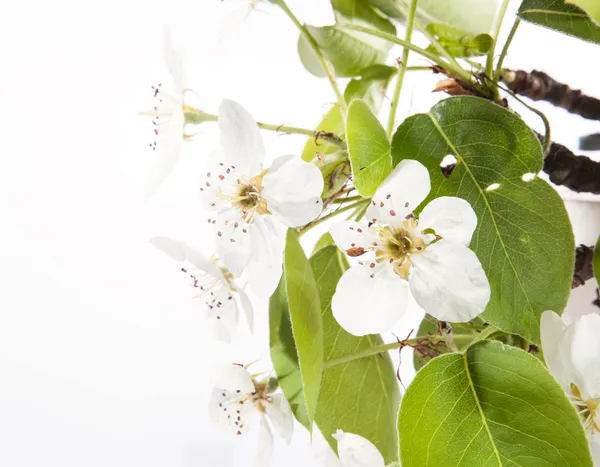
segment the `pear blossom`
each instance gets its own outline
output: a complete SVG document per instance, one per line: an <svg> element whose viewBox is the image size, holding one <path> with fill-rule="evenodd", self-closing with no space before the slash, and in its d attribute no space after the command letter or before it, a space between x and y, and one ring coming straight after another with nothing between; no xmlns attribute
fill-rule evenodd
<svg viewBox="0 0 600 467"><path fill-rule="evenodd" d="M252 424L257 422L256 418L260 418L260 430L258 444L258 452L254 463L254 467L267 467L270 463L273 451L273 439L272 428L289 445L293 432L293 416L289 404L283 394L271 392L268 377L260 381L254 379L247 369L240 365L234 364L224 369L219 376L211 396L209 409L211 418L217 423L227 428L239 436L244 435Z"/></svg>
<svg viewBox="0 0 600 467"><path fill-rule="evenodd" d="M203 255L186 244L167 237L155 237L149 241L173 259L182 263L188 263L180 269L191 277L193 288L199 292L194 296L202 305L208 325L210 326L219 340L229 343L236 332L239 320L239 306L244 310L251 331L253 326L253 308L250 300L242 288L237 285L232 274L219 264L217 259L211 261L203 257Z"/></svg>
<svg viewBox="0 0 600 467"><path fill-rule="evenodd" d="M582 422L591 442L591 449L596 465L600 465L600 341L600 315L595 314L583 315L567 326L559 315L551 311L546 311L542 314L541 323L541 342L545 360L549 371L556 379L563 388L580 415Z"/></svg>
<svg viewBox="0 0 600 467"><path fill-rule="evenodd" d="M345 221L333 226L330 232L336 244L351 257L360 257L359 264L348 269L339 281L332 302L332 312L339 323L346 331L359 336L389 330L402 316L406 310L409 289L417 304L439 320L457 322L469 321L484 311L491 294L488 280L478 258L468 247L477 224L476 215L468 202L456 197L442 197L435 199L425 206L418 218L412 213L430 193L430 179L427 169L416 160L403 160L379 188L373 197L366 214L369 225L351 221Z"/></svg>
<svg viewBox="0 0 600 467"><path fill-rule="evenodd" d="M341 467L385 467L385 462L380 452L370 441L363 437L352 433L346 433L338 429L333 436L338 442L338 454Z"/></svg>
<svg viewBox="0 0 600 467"><path fill-rule="evenodd" d="M204 205L217 213L209 221L214 227L217 250L225 265L234 275L240 276L246 269L250 286L257 295L269 296L277 286L282 272L283 253L285 241L285 227L295 227L305 225L318 217L322 210L323 178L318 168L295 156L277 157L269 169L262 168L265 151L259 129L249 113L236 102L225 100L220 106L218 118L222 145L210 157L200 188Z"/></svg>

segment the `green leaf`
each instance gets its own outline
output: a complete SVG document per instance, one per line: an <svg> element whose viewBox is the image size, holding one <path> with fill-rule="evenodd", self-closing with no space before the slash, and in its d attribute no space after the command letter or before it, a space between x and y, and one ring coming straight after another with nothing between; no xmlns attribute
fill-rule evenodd
<svg viewBox="0 0 600 467"><path fill-rule="evenodd" d="M323 365L323 333L321 311L317 286L309 263L305 255L295 230L289 229L287 233L286 244L284 256L284 274L288 306L300 370L309 426L312 425L319 395Z"/></svg>
<svg viewBox="0 0 600 467"><path fill-rule="evenodd" d="M270 354L279 385L290 405L296 419L309 430L311 425L302 388L302 381L290 318L285 285L285 278L282 276L279 286L270 298L269 307L270 335Z"/></svg>
<svg viewBox="0 0 600 467"><path fill-rule="evenodd" d="M339 107L333 106L325 116L315 130L316 131L329 132L341 137L345 131L344 122ZM341 149L335 145L319 140L318 142L311 136L306 143L301 156L304 161L311 162L315 157L318 152L321 156L339 151Z"/></svg>
<svg viewBox="0 0 600 467"><path fill-rule="evenodd" d="M592 264L594 275L599 286L600 288L600 236L599 236L594 250L594 254L592 262Z"/></svg>
<svg viewBox="0 0 600 467"><path fill-rule="evenodd" d="M600 44L600 26L594 23L590 17L581 9L576 6L565 4L564 0L524 0L520 7L518 15L523 20L573 36L592 43Z"/></svg>
<svg viewBox="0 0 600 467"><path fill-rule="evenodd" d="M600 3L596 0L564 0L568 3L574 4L584 10L597 25L600 25Z"/></svg>
<svg viewBox="0 0 600 467"><path fill-rule="evenodd" d="M489 50L493 44L493 38L487 34L482 34L474 35L454 27L441 24L432 23L427 26L428 31L435 36L440 44L452 55L456 57L469 57L485 55ZM427 50L437 54L437 50L432 43Z"/></svg>
<svg viewBox="0 0 600 467"><path fill-rule="evenodd" d="M340 77L349 77L361 75L364 69L377 64L382 64L385 60L392 44L382 39L363 33L343 29L336 27L348 24L358 24L383 31L395 35L396 29L391 22L380 15L370 6L359 0L332 0L332 4L336 18L336 26L330 26L318 27L307 25L307 30L314 39L322 52L325 59L334 67L336 75ZM325 75L312 49L304 38L300 38L298 46L298 51L303 64L309 72L320 77Z"/></svg>
<svg viewBox="0 0 600 467"><path fill-rule="evenodd" d="M490 0L419 0L417 6L417 18L426 25L433 23L444 23L475 34L488 33L491 29L496 12L497 2ZM367 0L385 14L391 17L404 19L408 10L409 0Z"/></svg>
<svg viewBox="0 0 600 467"><path fill-rule="evenodd" d="M312 255L314 255L320 250L328 246L334 245L334 241L333 238L329 232L326 232L326 233L322 235L318 241L316 243L312 251Z"/></svg>
<svg viewBox="0 0 600 467"><path fill-rule="evenodd" d="M316 418L316 423L335 451L337 443L331 436L337 429L361 435L373 442L383 455L387 464L398 460L398 446L396 421L400 396L394 368L388 355L360 359L329 368L324 372ZM319 289L323 315L324 343L324 353L326 360L336 359L383 343L378 335L359 337L349 334L339 326L331 311L331 300L340 277L347 266L346 260L336 247L330 246L318 251L310 260Z"/></svg>
<svg viewBox="0 0 600 467"><path fill-rule="evenodd" d="M401 442L401 462L403 467L467 467L516 466L539 467L553 466L570 467L593 467L588 442L578 415L560 386L537 359L523 351L492 341L483 341L467 349L465 353L444 355L435 359L421 369L403 397L399 415L399 435Z"/></svg>
<svg viewBox="0 0 600 467"><path fill-rule="evenodd" d="M365 102L361 100L354 100L348 109L346 123L346 135L350 160L352 167L354 185L362 196L369 197L373 195L378 187L385 179L392 169L390 153L390 147L385 130Z"/></svg>
<svg viewBox="0 0 600 467"><path fill-rule="evenodd" d="M563 311L570 293L574 260L574 238L564 204L554 189L544 181L536 177L529 181L522 180L524 174L536 174L542 169L543 157L540 144L532 130L516 115L486 100L468 96L446 99L432 108L429 114L418 114L407 119L398 129L392 141L392 156L394 166L402 159L417 159L429 169L432 187L428 200L441 196L457 196L469 201L478 216L478 224L470 246L479 258L489 280L492 292L490 301L482 318L507 332L520 335L536 343L540 343L539 324L542 311L549 310ZM458 161L453 173L446 179L439 166L446 155L454 155Z"/></svg>

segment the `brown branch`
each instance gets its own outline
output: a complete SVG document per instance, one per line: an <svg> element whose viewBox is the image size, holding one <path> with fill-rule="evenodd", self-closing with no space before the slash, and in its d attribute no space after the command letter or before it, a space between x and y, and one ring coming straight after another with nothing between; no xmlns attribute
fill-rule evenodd
<svg viewBox="0 0 600 467"><path fill-rule="evenodd" d="M572 285L572 289L585 284L585 281L592 279L594 276L593 265L594 247L589 247L585 245L581 245L576 248L576 255Z"/></svg>
<svg viewBox="0 0 600 467"><path fill-rule="evenodd" d="M591 120L600 120L600 100L582 93L582 91L571 89L568 85L558 82L544 72L534 70L530 73L520 70L504 70L503 75L503 80L514 93L527 97L535 101L543 100L549 102L558 107L565 109L569 112Z"/></svg>
<svg viewBox="0 0 600 467"><path fill-rule="evenodd" d="M543 171L548 174L552 183L564 186L576 192L586 192L596 194L600 194L600 163L593 160L585 156L576 155L570 150L561 144L553 142L547 155L544 161ZM538 134L538 138L543 138Z"/></svg>

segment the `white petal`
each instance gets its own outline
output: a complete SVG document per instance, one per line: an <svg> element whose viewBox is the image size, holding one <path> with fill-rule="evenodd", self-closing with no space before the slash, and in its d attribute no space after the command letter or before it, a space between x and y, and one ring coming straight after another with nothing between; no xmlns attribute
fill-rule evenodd
<svg viewBox="0 0 600 467"><path fill-rule="evenodd" d="M430 179L428 171L423 164L414 160L402 160L379 188L373 197L372 202L367 211L366 218L370 221L380 224L399 225L406 216L411 213L420 205L430 192Z"/></svg>
<svg viewBox="0 0 600 467"><path fill-rule="evenodd" d="M239 288L237 290L239 297L241 307L245 314L248 325L251 333L255 332L254 331L254 313L252 303L250 299L243 289Z"/></svg>
<svg viewBox="0 0 600 467"><path fill-rule="evenodd" d="M379 241L379 236L375 231L364 224L352 221L344 221L334 225L330 228L330 232L337 246L344 251L348 252L352 256L358 256L361 248L367 251L375 248Z"/></svg>
<svg viewBox="0 0 600 467"><path fill-rule="evenodd" d="M343 467L385 467L385 462L382 455L372 442L361 436L350 433L345 433L340 429L333 436L338 442L338 454Z"/></svg>
<svg viewBox="0 0 600 467"><path fill-rule="evenodd" d="M186 256L183 248L180 242L175 240L168 237L153 237L149 242L162 251L174 260L182 262L186 260Z"/></svg>
<svg viewBox="0 0 600 467"><path fill-rule="evenodd" d="M271 463L273 455L273 437L266 418L263 416L261 421L259 439L258 451L254 461L254 467L268 467Z"/></svg>
<svg viewBox="0 0 600 467"><path fill-rule="evenodd" d="M439 197L430 202L422 211L419 217L419 227L421 231L429 229L433 229L437 235L446 240L459 243L468 246L477 225L477 217L471 206L466 200L456 197Z"/></svg>
<svg viewBox="0 0 600 467"><path fill-rule="evenodd" d="M215 386L220 389L234 393L241 394L251 394L256 390L250 373L242 366L235 364L227 365L221 369L220 373L218 374L215 382Z"/></svg>
<svg viewBox="0 0 600 467"><path fill-rule="evenodd" d="M417 303L428 313L441 320L455 322L465 322L474 318L484 311L489 301L491 292L488 280L477 256L467 246L442 240L427 247L424 252L411 257L414 268L409 275L409 284L411 292Z"/></svg>
<svg viewBox="0 0 600 467"><path fill-rule="evenodd" d="M590 438L591 450L594 463L594 466L600 466L600 434L596 433L597 434L592 435L591 440Z"/></svg>
<svg viewBox="0 0 600 467"><path fill-rule="evenodd" d="M566 339L570 347L570 358L572 366L573 376L573 381L579 388L582 394L586 398L600 398L600 315L593 313L580 317L567 328Z"/></svg>
<svg viewBox="0 0 600 467"><path fill-rule="evenodd" d="M183 141L183 136L184 114L180 104L174 108L172 114L154 129L158 131L157 138L157 150L153 151L154 161L144 187L144 195L148 197L155 193L163 183L171 172L178 161Z"/></svg>
<svg viewBox="0 0 600 467"><path fill-rule="evenodd" d="M360 336L378 333L389 330L402 316L406 308L408 292L406 282L393 272L391 265L385 263L372 268L368 265L351 267L341 277L332 300L332 313L342 328L353 335Z"/></svg>
<svg viewBox="0 0 600 467"><path fill-rule="evenodd" d="M228 100L224 100L219 109L219 126L221 134L220 138L222 146L225 152L226 160L229 164L234 166L242 173L250 177L260 174L265 151L259 129L251 115L239 104L233 101Z"/></svg>
<svg viewBox="0 0 600 467"><path fill-rule="evenodd" d="M236 181L239 176L238 171L225 162L224 152L222 148L218 148L209 155L207 162L203 169L200 186L200 194L203 207L209 210L218 210L231 204L231 197L239 195Z"/></svg>
<svg viewBox="0 0 600 467"><path fill-rule="evenodd" d="M174 44L172 36L172 32L170 28L165 28L164 57L169 71L173 79L177 91L182 92L186 87L186 80L184 66L183 54L181 50L177 50Z"/></svg>
<svg viewBox="0 0 600 467"><path fill-rule="evenodd" d="M294 418L289 403L283 394L276 394L272 396L272 403L266 406L267 415L274 429L280 437L282 437L289 445L292 437L294 424L293 422Z"/></svg>
<svg viewBox="0 0 600 467"><path fill-rule="evenodd" d="M189 261L193 266L211 276L219 280L222 284L227 285L227 283L220 269L212 262L206 258L198 251L181 241L181 246L186 257L187 261Z"/></svg>
<svg viewBox="0 0 600 467"><path fill-rule="evenodd" d="M570 391L571 376L570 365L567 356L569 350L568 346L562 346L566 330L566 326L560 316L552 311L546 311L542 313L540 333L541 333L541 343L545 361L549 371L565 390Z"/></svg>
<svg viewBox="0 0 600 467"><path fill-rule="evenodd" d="M233 433L240 435L246 433L253 420L259 414L251 400L239 396L245 396L235 391L229 391L219 388L214 388L211 394L209 405L209 415L213 422Z"/></svg>
<svg viewBox="0 0 600 467"><path fill-rule="evenodd" d="M304 161L298 157L283 156L277 159L263 180L263 194L270 212L279 217L284 224L293 227L304 225L312 221L318 217L322 210L321 194L323 190L323 180L320 170L315 166Z"/></svg>
<svg viewBox="0 0 600 467"><path fill-rule="evenodd" d="M283 253L285 246L285 232L282 226L271 215L259 215L254 218L251 233L251 244L252 256L247 267L248 268L249 284L255 294L260 297L269 297L276 288L281 277L283 264Z"/></svg>
<svg viewBox="0 0 600 467"><path fill-rule="evenodd" d="M217 287L212 290L203 294L203 295L197 299L203 301L207 321L208 325L212 328L217 338L224 342L231 342L232 337L236 334L239 318L239 314L237 304L231 292L226 287Z"/></svg>
<svg viewBox="0 0 600 467"><path fill-rule="evenodd" d="M219 256L229 271L235 276L241 276L252 255L251 248L251 234L254 229L254 224L248 224L243 220L241 210L234 208L227 208L220 211L212 221L216 237L216 245Z"/></svg>

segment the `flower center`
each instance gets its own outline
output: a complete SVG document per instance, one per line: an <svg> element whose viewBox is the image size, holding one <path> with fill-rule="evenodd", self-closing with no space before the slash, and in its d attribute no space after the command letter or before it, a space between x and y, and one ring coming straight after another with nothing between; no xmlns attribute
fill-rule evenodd
<svg viewBox="0 0 600 467"><path fill-rule="evenodd" d="M242 218L249 224L253 222L253 219L256 214L260 215L271 214L268 209L267 202L262 195L263 188L262 185L262 179L269 169L266 169L258 175L245 182L238 180L237 185L237 191L233 196L225 197L230 199L232 206L242 210Z"/></svg>
<svg viewBox="0 0 600 467"><path fill-rule="evenodd" d="M411 263L410 259L411 255L422 253L427 246L425 240L417 229L419 220L414 217L409 217L403 221L402 226L398 227L378 227L379 239L379 247L376 251L376 258L379 263L387 261L392 264L396 273L404 279L408 278Z"/></svg>
<svg viewBox="0 0 600 467"><path fill-rule="evenodd" d="M592 433L600 433L600 421L598 418L598 408L600 405L600 399L584 399L578 387L572 383L571 388L572 395L569 395L570 400L578 410L578 413L582 420L585 430Z"/></svg>

